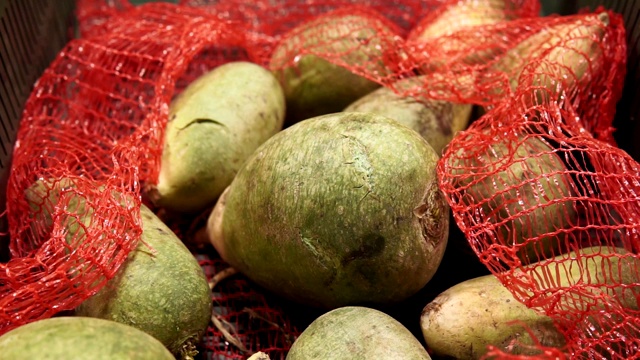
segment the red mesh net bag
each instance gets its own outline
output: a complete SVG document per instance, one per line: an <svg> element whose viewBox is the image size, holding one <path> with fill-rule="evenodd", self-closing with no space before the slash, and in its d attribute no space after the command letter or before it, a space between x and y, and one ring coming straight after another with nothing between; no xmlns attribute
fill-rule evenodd
<svg viewBox="0 0 640 360"><path fill-rule="evenodd" d="M107 280L112 278L139 240L142 231L139 216L143 188L157 177L168 106L173 96L199 75L223 63L236 60L261 61L253 52L243 27L190 7L158 3L143 7L134 7L125 2L101 4L85 0L79 7L80 14L93 14L85 20L93 30L68 43L37 82L25 108L16 144L8 189L8 213L11 230L11 261L0 265L0 332L4 333L23 324L71 310L103 287ZM199 350L206 357L239 359L264 348L274 359L284 355L297 331L274 302L240 278L221 282L213 293L214 317L223 325L218 328L211 325ZM220 260L198 255L202 267L210 279L226 268ZM179 236L185 234L182 224L169 223ZM221 331L226 326L235 330Z"/></svg>
<svg viewBox="0 0 640 360"><path fill-rule="evenodd" d="M13 260L0 266L0 332L71 309L99 290L116 272L141 235L139 212L145 188L157 180L169 102L192 80L223 63L236 60L252 61L281 74L299 65L301 57L312 55L362 78L371 89L382 86L424 102L449 102L481 106L486 114L455 136L444 152L438 168L440 184L457 224L480 259L521 302L552 317L567 339L567 349L550 349L539 343L540 356L630 358L634 353L636 312L636 254L638 165L613 142L611 125L624 74L626 52L622 22L618 15L603 10L566 17L539 17L540 3L532 0L330 1L225 1L183 0L179 5L152 3L136 7L126 1L80 0L77 9L81 37L70 42L38 81L25 109L17 141L7 196ZM214 313L202 346L204 358L240 359L259 349L274 358L283 358L298 333L291 310L238 274L217 284L213 294ZM216 283L229 269L216 255L194 251L210 281ZM25 194L35 183L54 194L35 204ZM187 242L196 223L170 223L175 232ZM323 31L319 23L344 16L360 18ZM81 214L69 199L80 197L85 203ZM513 356L497 348L488 355ZM81 228L69 240L69 227Z"/></svg>
<svg viewBox="0 0 640 360"><path fill-rule="evenodd" d="M543 339L538 339L537 358L636 358L638 353L638 281L640 260L637 254L638 164L614 144L611 125L616 103L620 97L625 68L624 29L619 15L599 10L568 17L551 17L532 22L528 19L514 21L511 26L520 30L508 30L514 36L511 46L483 67L466 66L483 74L475 77L478 100L491 110L451 141L439 164L438 171L441 188L449 202L456 222L483 263L524 304L552 318L568 343L564 349L546 347ZM487 358L525 358L494 347ZM537 40L542 37L546 38L541 47Z"/></svg>

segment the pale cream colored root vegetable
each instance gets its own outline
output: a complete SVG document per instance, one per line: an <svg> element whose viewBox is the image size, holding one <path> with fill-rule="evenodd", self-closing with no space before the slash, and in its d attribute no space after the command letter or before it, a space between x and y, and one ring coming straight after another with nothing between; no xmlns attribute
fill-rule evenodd
<svg viewBox="0 0 640 360"><path fill-rule="evenodd" d="M523 326L509 323L513 321L522 321L544 345L558 347L564 345L564 336L556 330L551 319L534 311L514 298L507 288L502 285L494 275L488 275L465 281L452 287L438 296L424 308L420 321L423 335L429 349L436 354L449 356L459 359L478 359L487 352L487 345L494 345L504 349L515 339L517 343L532 345L531 338ZM516 348L516 353L526 353L527 347Z"/></svg>
<svg viewBox="0 0 640 360"><path fill-rule="evenodd" d="M437 38L444 35L448 35L469 27L488 25L515 19L513 6L510 1L498 0L492 1L460 1L451 5L436 18L424 25L419 25L416 29L410 36L411 41L419 41Z"/></svg>
<svg viewBox="0 0 640 360"><path fill-rule="evenodd" d="M270 360L270 357L265 353L261 352L257 352L247 359L248 360Z"/></svg>
<svg viewBox="0 0 640 360"><path fill-rule="evenodd" d="M509 326L512 321L521 321L544 346L561 347L566 343L564 337L554 326L550 318L529 308L515 298L507 288L502 285L493 274L466 281L452 287L441 294L424 308L420 321L423 335L428 347L436 354L450 356L460 359L477 359L487 352L487 345L493 345L505 350L515 338L516 344L533 345L532 339L522 325ZM568 290L574 286L573 293L569 293L556 305L583 311L597 298L603 297L601 301L614 301L625 308L638 310L638 303L635 297L639 290L637 277L640 261L621 248L608 248L603 246L586 248L558 256L552 260L528 265L522 271L530 276L530 285L542 292L561 288ZM512 353L535 354L535 347L517 346L509 349Z"/></svg>
<svg viewBox="0 0 640 360"><path fill-rule="evenodd" d="M491 1L460 1L450 4L434 18L432 15L422 19L408 35L409 43L418 44L427 42L436 41L439 48L446 47L450 49L460 46L477 46L469 40L469 35L476 27L487 26L513 20L518 16L512 1L502 0L493 0ZM480 46L469 50L464 57L464 62L468 64L484 64L501 54L505 50L497 47ZM446 61L440 61L424 68L428 70L432 66L447 66ZM463 41L453 40L441 41L440 39L453 35ZM496 33L492 36L501 36ZM434 47L430 43L428 47Z"/></svg>
<svg viewBox="0 0 640 360"><path fill-rule="evenodd" d="M229 190L228 186L221 195L209 217L207 223L207 231L208 239L222 258L226 258L225 243L223 236L222 225L224 210L226 203L226 196Z"/></svg>
<svg viewBox="0 0 640 360"><path fill-rule="evenodd" d="M508 51L491 67L491 71L499 71L509 74L511 89L515 90L522 81L528 81L527 85L545 86L546 93L539 92L538 97L542 96L546 97L550 94L555 95L556 100L559 95L558 81L562 80L565 86L561 89L569 91L591 79L590 74L594 74L601 70L601 58L603 54L599 44L602 40L606 29L610 22L609 15L603 12L565 23L543 28L538 32L523 40ZM543 60L531 74L536 74L530 79L520 79L525 68L531 61L537 59ZM551 72L552 76L544 75ZM552 70L549 64L554 64Z"/></svg>

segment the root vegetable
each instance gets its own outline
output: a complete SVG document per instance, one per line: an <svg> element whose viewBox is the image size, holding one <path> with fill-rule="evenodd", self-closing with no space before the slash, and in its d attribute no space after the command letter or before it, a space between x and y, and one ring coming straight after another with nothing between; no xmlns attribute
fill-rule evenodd
<svg viewBox="0 0 640 360"><path fill-rule="evenodd" d="M288 360L303 360L312 359L335 360L343 359L366 360L370 359L383 360L409 359L416 360L431 360L430 356L413 334L400 323L390 316L380 311L364 307L341 307L319 317L308 326L293 344L286 358Z"/></svg>
<svg viewBox="0 0 640 360"><path fill-rule="evenodd" d="M105 360L127 360L131 359L148 360L174 360L172 354L156 339L142 331L130 326L107 320L84 317L55 317L32 322L14 329L0 336L1 359L55 359L78 360L86 359Z"/></svg>
<svg viewBox="0 0 640 360"><path fill-rule="evenodd" d="M519 355L534 355L526 345L534 345L527 329L545 346L562 347L565 342L564 337L554 326L552 319L537 312L515 299L506 287L502 285L494 275L488 275L465 281L450 288L439 295L424 308L420 320L423 335L428 347L435 355L451 357L462 360L480 359L487 351L487 345L493 345L505 350L514 342L515 347L511 347L510 354Z"/></svg>
<svg viewBox="0 0 640 360"><path fill-rule="evenodd" d="M158 182L149 192L150 197L157 205L177 212L194 213L212 205L221 193L230 183L245 160L259 145L282 129L285 111L284 94L276 78L265 68L249 62L232 62L220 66L192 82L171 104L167 126Z"/></svg>
<svg viewBox="0 0 640 360"><path fill-rule="evenodd" d="M219 206L211 214L208 225L210 237L224 260L259 284L281 295L306 304L328 308L365 303L390 303L402 300L418 291L429 281L440 264L448 237L449 209L437 185L435 166L439 157L427 142L417 133L388 118L373 114L352 112L331 114L303 121L281 132L263 144L247 162L232 183Z"/></svg>
<svg viewBox="0 0 640 360"><path fill-rule="evenodd" d="M399 81L390 88L384 87L376 90L359 99L343 110L347 112L370 112L391 118L416 131L433 147L437 154L441 155L444 148L458 132L466 128L470 120L472 105L455 103L430 99L420 96L403 96L402 92L420 89L422 76Z"/></svg>
<svg viewBox="0 0 640 360"><path fill-rule="evenodd" d="M536 349L529 334L524 326L545 346L560 347L565 345L564 335L555 327L551 318L544 315L542 307L537 311L518 301L506 287L492 274L460 283L443 292L424 308L420 321L423 335L428 347L434 354L462 359L477 359L486 353L488 344L506 350L513 340L515 347L510 347L510 353L517 354L536 355ZM592 307L595 299L605 296L608 302L615 302L624 308L638 310L638 303L634 294L638 290L633 288L637 282L637 272L640 267L640 261L622 248L611 248L596 246L560 255L552 259L528 265L520 270L528 275L519 277L531 284L523 291L532 295L533 290L553 295L538 296L539 301L530 303L534 307L549 303L548 296L557 296L557 290L566 292L559 302L554 302L553 306L559 309L547 308L543 310L552 312L565 307L577 312L588 311L587 307ZM595 332L600 326L597 321L587 325L591 327L590 333ZM596 307L605 305L595 303Z"/></svg>
<svg viewBox="0 0 640 360"><path fill-rule="evenodd" d="M203 335L209 323L212 309L210 290L204 273L197 261L178 237L146 206L141 205L142 234L138 244L112 278L97 293L80 304L75 310L75 315L107 319L132 326L149 334L159 340L180 359L191 359L197 343ZM26 191L26 197L34 211L37 228L50 229L53 225L52 214L56 205L64 202L68 215L57 219L67 232L66 238L71 247L85 246L84 242L89 241L84 232L98 218L90 202L79 193L74 191L75 183L68 178L57 181L38 181ZM80 273L93 265L85 261L74 268L74 273Z"/></svg>
<svg viewBox="0 0 640 360"><path fill-rule="evenodd" d="M380 87L379 83L344 66L364 68L367 73L383 76L387 68L379 62L384 52L394 50L391 42L384 39L391 39L394 34L387 24L375 17L345 12L334 12L305 23L291 30L274 50L269 66L281 83L285 93L287 110L287 124L292 124L308 118L340 111L349 104L368 93ZM300 50L305 50L313 53L305 53Z"/></svg>
<svg viewBox="0 0 640 360"><path fill-rule="evenodd" d="M565 252L567 245L563 239L553 234L556 230L567 228L577 223L578 214L573 200L574 192L572 185L573 181L563 162L553 150L539 135L521 136L515 141L509 138L488 140L493 144L480 153L466 154L460 149L450 160L452 172L457 176L456 187L462 189L462 201L478 206L477 221L487 224L486 233L501 238L493 242L508 245L517 245L516 253L523 263L530 263Z"/></svg>

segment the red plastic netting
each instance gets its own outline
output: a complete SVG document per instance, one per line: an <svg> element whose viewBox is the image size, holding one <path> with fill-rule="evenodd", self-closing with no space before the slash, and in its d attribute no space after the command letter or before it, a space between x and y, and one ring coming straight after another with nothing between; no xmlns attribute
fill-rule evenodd
<svg viewBox="0 0 640 360"><path fill-rule="evenodd" d="M599 10L594 13L540 20L536 28L552 38L532 51L530 39L540 36L535 33L516 42L528 44L527 56L518 55L524 64L505 71L498 71L497 65L513 61L509 52L521 45L514 46L482 73L481 84L494 84L492 79L502 79L490 88L480 88L480 96L497 95L504 99L490 102L490 111L451 141L440 162L438 170L441 188L448 200L457 223L482 261L520 301L552 318L567 340L567 349L546 349L541 341L542 356L551 357L630 359L638 356L638 225L638 164L625 152L614 146L611 124L615 105L620 95L625 63L624 29L619 16ZM510 358L507 350L495 348L489 355Z"/></svg>
<svg viewBox="0 0 640 360"><path fill-rule="evenodd" d="M286 352L294 342L299 333L298 329L292 323L289 312L284 312L284 306L272 297L266 295L243 277L238 275L222 282L213 291L213 312L212 316L216 318L217 325L212 324L207 330L202 341L203 359L245 359L247 355L259 351L269 354L272 359L284 359ZM212 279L217 275L228 269L228 265L218 258L203 254L196 254L208 279Z"/></svg>
<svg viewBox="0 0 640 360"><path fill-rule="evenodd" d="M568 340L568 349L548 349L546 354L577 357L615 351L609 358L630 358L635 355L638 270L635 266L638 224L638 165L614 144L611 124L624 77L626 51L623 22L615 13L599 11L564 17L538 17L540 4L534 0L330 1L183 1L178 5L160 3L132 6L128 1L80 0L77 11L81 38L71 41L38 81L25 109L14 154L7 204L12 238L12 261L0 265L0 332L73 308L95 292L116 272L140 236L138 213L144 189L157 181L164 128L171 99L196 77L226 62L246 59L279 72L297 64L301 57L312 54L374 83L418 100L455 102L483 106L486 114L456 135L444 152L438 169L441 186L457 223L482 261L522 302L551 316ZM211 325L204 340L205 357L243 359L249 351L264 350L274 358L283 358L297 332L286 313L240 276L228 279L213 295L214 314L224 326ZM38 179L64 179L74 182L44 204L29 204L23 193ZM210 279L226 266L218 259L197 255ZM339 20L342 15L362 18L323 31L322 22ZM87 201L82 215L68 201L79 196ZM410 86L398 85L396 81L411 77L418 79ZM70 225L83 227L69 242ZM38 211L45 207L51 212L49 220ZM240 345L231 343L224 324L234 340L240 339ZM573 251L571 255L535 262ZM614 245L630 253L614 252Z"/></svg>

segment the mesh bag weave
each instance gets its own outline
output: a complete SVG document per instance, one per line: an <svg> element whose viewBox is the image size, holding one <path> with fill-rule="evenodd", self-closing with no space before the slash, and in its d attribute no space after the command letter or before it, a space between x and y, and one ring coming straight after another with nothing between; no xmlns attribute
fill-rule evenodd
<svg viewBox="0 0 640 360"><path fill-rule="evenodd" d="M252 61L276 72L294 64L301 55L314 55L407 97L480 105L486 114L455 136L443 154L438 169L440 186L451 208L455 221L480 259L519 300L553 318L570 345L565 349L549 349L540 344L538 357L633 358L636 352L637 284L638 165L612 141L612 122L625 71L625 30L618 15L601 9L572 16L539 17L540 3L531 0L315 1L274 0L257 2L186 0L178 4L156 3L134 6L124 0L80 0L76 6L81 37L70 42L37 82L25 108L16 145L7 195L12 261L0 265L0 334L19 325L72 309L101 288L113 276L138 241L140 233L139 209L146 187L156 182L169 101L194 79L221 64L237 60ZM260 349L275 359L284 357L298 330L282 306L239 275L226 280L213 294L214 315L223 326L211 324L201 346L204 359L240 359ZM38 179L64 179L75 185L46 200L51 218L48 225L23 195ZM365 32L353 23L326 34L329 40L300 38L301 28L344 15L361 16L374 31ZM227 266L213 254L196 254L210 280ZM69 199L78 196L86 200L86 214L69 211ZM397 80L420 75L412 86L396 86ZM69 223L83 225L69 245ZM285 44L279 63L273 61L274 49ZM498 348L487 355L518 358ZM186 233L175 230L186 241Z"/></svg>
<svg viewBox="0 0 640 360"><path fill-rule="evenodd" d="M506 66L516 45L488 65L481 80L482 84L492 84L489 90L481 89L480 94L490 100L481 103L491 110L451 141L440 162L438 169L440 185L452 208L454 218L480 259L521 302L552 318L568 342L565 349L547 348L539 341L535 358L602 358L628 359L638 357L638 260L637 256L638 164L614 144L611 125L616 103L620 97L625 68L624 28L618 15L597 10L593 13L539 20L533 33L518 38L514 43L530 45L535 37L544 36L548 46L527 50L527 56L518 56L524 65ZM494 347L486 357L525 358Z"/></svg>

